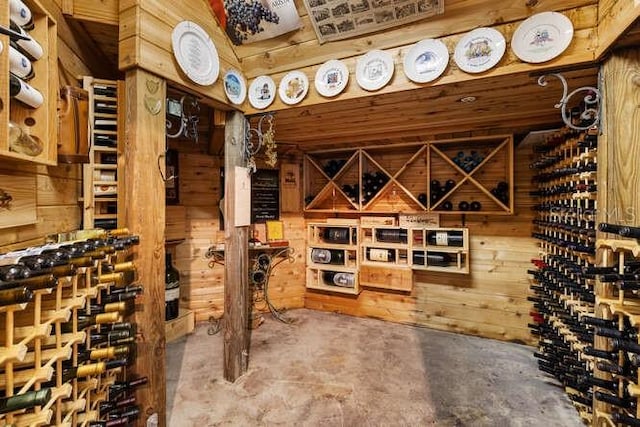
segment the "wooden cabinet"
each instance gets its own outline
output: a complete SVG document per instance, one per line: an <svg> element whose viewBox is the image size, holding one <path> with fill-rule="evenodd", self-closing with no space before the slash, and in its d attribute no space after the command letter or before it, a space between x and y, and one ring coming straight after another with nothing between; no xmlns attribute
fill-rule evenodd
<svg viewBox="0 0 640 427"><path fill-rule="evenodd" d="M124 82L120 81L102 80L91 77L83 77L83 87L89 92L89 106L90 138L89 163L83 166L83 228L96 228L113 229L118 227L118 206L122 204L122 196L119 190L119 183L123 182L122 169L119 165L122 148L121 144L124 127L122 114L118 114L124 109L123 95L124 91Z"/></svg>
<svg viewBox="0 0 640 427"><path fill-rule="evenodd" d="M307 229L307 266L306 271L307 277L306 284L307 288L355 295L359 293L359 248L358 241L359 237L358 224L314 223L309 223Z"/></svg>
<svg viewBox="0 0 640 427"><path fill-rule="evenodd" d="M410 251L411 267L415 270L424 270L451 273L469 274L469 241L467 228L413 228L409 230L410 236Z"/></svg>
<svg viewBox="0 0 640 427"><path fill-rule="evenodd" d="M304 160L304 192L306 212L342 212L387 213L432 211L444 214L513 214L513 138L509 135L496 136L437 141L424 143L387 146L376 146L346 150L329 150L307 153Z"/></svg>
<svg viewBox="0 0 640 427"><path fill-rule="evenodd" d="M0 38L3 48L0 54L0 99L3 103L0 107L0 156L42 164L51 165L57 164L57 119L56 112L58 95L57 32L55 22L37 0L23 0L30 9L34 20L34 28L29 32L30 36L40 44L43 50L43 57L31 62L35 76L27 83L42 94L44 101L38 108L32 108L10 96L9 85L10 70L9 53L9 37L2 35ZM0 8L0 25L9 27L9 3L7 0ZM14 132L10 133L10 122L16 125ZM22 131L22 138L13 137Z"/></svg>

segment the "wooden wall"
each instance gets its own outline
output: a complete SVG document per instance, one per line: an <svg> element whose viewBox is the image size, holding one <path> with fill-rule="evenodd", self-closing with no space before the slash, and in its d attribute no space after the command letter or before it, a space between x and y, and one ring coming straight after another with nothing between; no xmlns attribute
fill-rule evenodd
<svg viewBox="0 0 640 427"><path fill-rule="evenodd" d="M357 298L335 294L312 291L306 293L305 306L312 309L344 313L364 317L368 317L503 340L522 342L530 344L534 342L527 327L531 306L527 299L529 281L526 271L531 265L530 261L537 256L537 245L531 235L534 212L531 208L534 202L530 195L532 173L528 166L532 158L531 147L523 147L515 150L515 215L497 217L469 215L464 220L458 215L453 216L441 215L441 225L445 227L470 227L470 275L446 274L427 272L414 273L414 287L412 293L384 292L366 288Z"/></svg>
<svg viewBox="0 0 640 427"><path fill-rule="evenodd" d="M186 214L186 240L175 247L176 265L181 275L181 305L195 311L196 321L206 321L211 316L220 317L224 310L224 266L219 264L209 267L209 260L205 256L208 248L215 244L224 243L224 231L220 229L219 201L221 188L219 174L224 162L222 158L203 153L205 147L197 146L192 143L184 142L177 146L180 152L179 161L180 173L180 204L185 206ZM295 263L284 262L275 269L269 286L269 295L274 305L279 308L298 308L304 306L304 256L305 246L304 222L300 214L283 214L281 218L285 225L285 237L295 250Z"/></svg>

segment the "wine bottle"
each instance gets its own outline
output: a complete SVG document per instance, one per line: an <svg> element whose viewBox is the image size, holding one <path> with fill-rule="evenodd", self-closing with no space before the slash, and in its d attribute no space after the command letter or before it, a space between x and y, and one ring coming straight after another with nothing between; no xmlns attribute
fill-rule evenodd
<svg viewBox="0 0 640 427"><path fill-rule="evenodd" d="M249 272L249 276L250 282L254 285L263 285L266 281L267 276L264 270L257 268L259 269L254 269Z"/></svg>
<svg viewBox="0 0 640 427"><path fill-rule="evenodd" d="M31 11L25 4L22 0L9 0L10 19L13 21L23 29L30 32L34 27L33 17Z"/></svg>
<svg viewBox="0 0 640 427"><path fill-rule="evenodd" d="M482 206L480 202L476 201L472 201L469 206L469 209L472 211L480 211L482 208Z"/></svg>
<svg viewBox="0 0 640 427"><path fill-rule="evenodd" d="M100 362L72 367L63 367L62 374L62 383L65 383L77 378L81 378L94 375L99 375L109 370L110 370L126 366L128 363L128 359L118 359L104 362ZM54 379L46 383L47 386L55 386L55 379Z"/></svg>
<svg viewBox="0 0 640 427"><path fill-rule="evenodd" d="M104 401L100 402L98 406L99 410L100 416L103 417L109 414L113 411L124 408L135 403L136 401L135 395L134 396L119 400L114 400Z"/></svg>
<svg viewBox="0 0 640 427"><path fill-rule="evenodd" d="M468 211L470 208L470 206L468 202L466 201L460 201L458 205L458 209L461 211Z"/></svg>
<svg viewBox="0 0 640 427"><path fill-rule="evenodd" d="M122 409L116 412L114 412L109 415L109 419L113 420L114 419L128 419L130 423L131 421L139 416L139 406L129 406Z"/></svg>
<svg viewBox="0 0 640 427"><path fill-rule="evenodd" d="M11 42L15 47L32 60L38 60L44 55L44 51L41 45L35 40L22 28L12 20L10 20L10 29L22 37L22 38L12 38Z"/></svg>
<svg viewBox="0 0 640 427"><path fill-rule="evenodd" d="M94 83L93 88L94 95L104 96L111 97L116 97L117 95L117 88L118 87L114 86L99 84L95 84Z"/></svg>
<svg viewBox="0 0 640 427"><path fill-rule="evenodd" d="M371 261L384 262L396 262L396 253L393 249L373 248L366 248L366 258Z"/></svg>
<svg viewBox="0 0 640 427"><path fill-rule="evenodd" d="M116 399L117 397L126 392L139 387L148 383L148 377L141 377L139 378L124 382L116 382L109 386L108 393L108 400L111 401Z"/></svg>
<svg viewBox="0 0 640 427"><path fill-rule="evenodd" d="M629 426L634 427L640 426L640 419L627 415L623 413L618 412L611 414L612 421L616 424L621 424L625 426Z"/></svg>
<svg viewBox="0 0 640 427"><path fill-rule="evenodd" d="M332 227L328 227L321 230L321 236L324 241L328 243L349 244L349 240L350 228L346 227L342 228ZM352 241L355 245L356 235L356 231L357 230L353 229Z"/></svg>
<svg viewBox="0 0 640 427"><path fill-rule="evenodd" d="M29 289L25 287L19 287L15 288L0 290L0 307L9 305L25 303L31 301L33 298L33 292Z"/></svg>
<svg viewBox="0 0 640 427"><path fill-rule="evenodd" d="M442 246L451 246L460 247L464 246L463 231L458 231L452 230L450 231L429 231L427 234L427 242L429 245Z"/></svg>
<svg viewBox="0 0 640 427"><path fill-rule="evenodd" d="M453 206L452 202L448 201L444 201L441 206L443 211L449 211L453 210Z"/></svg>
<svg viewBox="0 0 640 427"><path fill-rule="evenodd" d="M112 346L124 344L123 340L127 340L133 337L135 342L135 330L129 329L123 329L121 330L112 330L108 332L100 333L96 333L90 334L90 342L93 347L106 343L108 346Z"/></svg>
<svg viewBox="0 0 640 427"><path fill-rule="evenodd" d="M14 75L10 73L10 96L30 107L37 108L43 104L44 98L40 92Z"/></svg>
<svg viewBox="0 0 640 427"><path fill-rule="evenodd" d="M113 293L108 295L104 295L101 301L104 303L127 302L135 299L140 293L138 290L134 290L127 292Z"/></svg>
<svg viewBox="0 0 640 427"><path fill-rule="evenodd" d="M35 74L31 61L27 57L12 46L9 46L9 66L10 72L16 76L24 81L28 81L33 78Z"/></svg>
<svg viewBox="0 0 640 427"><path fill-rule="evenodd" d="M25 287L33 291L41 289L49 289L58 286L58 279L52 274L43 274L23 279L15 280L3 282L4 281L0 281L0 290L21 287Z"/></svg>
<svg viewBox="0 0 640 427"><path fill-rule="evenodd" d="M313 248L311 252L311 261L315 263L324 264L345 265L345 256L344 251L340 250L325 249L317 248Z"/></svg>
<svg viewBox="0 0 640 427"><path fill-rule="evenodd" d="M376 229L375 233L377 241L381 242L390 243L407 243L407 229Z"/></svg>
<svg viewBox="0 0 640 427"><path fill-rule="evenodd" d="M165 319L166 321L174 319L178 317L179 311L180 285L180 275L177 269L172 265L172 258L170 253L166 253L165 258Z"/></svg>
<svg viewBox="0 0 640 427"><path fill-rule="evenodd" d="M51 388L43 388L36 391L29 391L18 395L0 398L0 414L26 409L32 408L36 406L42 406L48 403L51 397Z"/></svg>
<svg viewBox="0 0 640 427"><path fill-rule="evenodd" d="M128 294L133 293L137 295L143 293L143 286L139 285L127 285L129 286L117 287L112 286L107 290L102 290L101 295L102 301L105 302L104 298L115 295L120 294ZM124 298L127 299L129 298Z"/></svg>
<svg viewBox="0 0 640 427"><path fill-rule="evenodd" d="M601 232L616 234L620 234L621 229L625 226L623 226L610 223L599 223L598 228Z"/></svg>
<svg viewBox="0 0 640 427"><path fill-rule="evenodd" d="M322 272L322 277L324 282L329 285L333 285L343 287L351 288L355 287L355 277L354 273L329 271Z"/></svg>
<svg viewBox="0 0 640 427"><path fill-rule="evenodd" d="M131 347L127 345L121 345L115 346L101 348L97 348L84 351L78 351L77 358L78 363L84 362L90 360L94 361L104 359L110 360L115 359L126 359L130 361ZM68 362L72 362L70 359Z"/></svg>
<svg viewBox="0 0 640 427"><path fill-rule="evenodd" d="M448 253L436 252L427 252L426 257L426 263L425 265L424 254L423 252L414 252L413 261L416 264L422 265L433 266L448 267L453 261Z"/></svg>
<svg viewBox="0 0 640 427"><path fill-rule="evenodd" d="M77 330L79 331L93 326L99 324L103 324L119 322L121 319L120 313L116 312L112 312L110 313L102 313L89 315L85 315L79 314L77 317ZM61 323L62 332L67 333L73 332L73 322L67 322Z"/></svg>

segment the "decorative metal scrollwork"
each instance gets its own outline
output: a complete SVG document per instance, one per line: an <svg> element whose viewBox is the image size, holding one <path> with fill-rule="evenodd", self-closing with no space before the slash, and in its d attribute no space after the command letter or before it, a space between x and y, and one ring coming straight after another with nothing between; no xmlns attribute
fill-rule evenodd
<svg viewBox="0 0 640 427"><path fill-rule="evenodd" d="M168 100L166 127L167 128L166 137L172 139L182 137L193 140L196 144L198 141L198 127L200 107L197 99L192 96L186 95L181 97L179 102L172 100ZM169 117L176 117L178 120L178 129L173 133L169 132L175 125Z"/></svg>
<svg viewBox="0 0 640 427"><path fill-rule="evenodd" d="M600 91L594 87L588 86L577 88L568 94L568 85L566 79L560 73L552 73L543 75L538 78L538 84L541 86L547 86L549 76L553 76L560 80L563 86L563 94L561 100L553 106L561 111L563 122L570 128L578 130L586 130L592 127L597 126L600 120L601 99L602 99ZM572 123L571 112L567 110L567 106L571 98L578 93L583 92L587 92L582 101L580 108L580 125Z"/></svg>
<svg viewBox="0 0 640 427"><path fill-rule="evenodd" d="M275 132L274 130L275 118L272 113L268 113L261 116L256 127L252 128L248 120L245 120L245 138L243 150L244 159L246 163L246 167L249 168L251 173L256 171L255 155L264 147L265 148L266 164L271 167L275 167L277 160L277 146L275 140Z"/></svg>
<svg viewBox="0 0 640 427"><path fill-rule="evenodd" d="M5 190L0 188L0 210L5 209L9 210L11 207L11 203L13 200L13 198L10 193L9 193Z"/></svg>

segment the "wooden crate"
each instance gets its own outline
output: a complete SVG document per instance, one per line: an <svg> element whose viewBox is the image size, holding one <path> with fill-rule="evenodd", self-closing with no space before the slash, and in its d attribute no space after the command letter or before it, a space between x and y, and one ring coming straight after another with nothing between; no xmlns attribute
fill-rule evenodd
<svg viewBox="0 0 640 427"><path fill-rule="evenodd" d="M413 274L411 269L404 267L380 267L367 265L360 268L360 285L363 286L384 289L403 291L411 291L413 287Z"/></svg>
<svg viewBox="0 0 640 427"><path fill-rule="evenodd" d="M166 322L165 327L165 339L167 343L189 334L193 332L195 328L195 317L193 311L185 308L180 308L178 317Z"/></svg>

